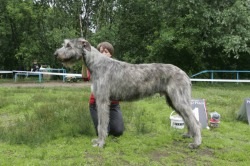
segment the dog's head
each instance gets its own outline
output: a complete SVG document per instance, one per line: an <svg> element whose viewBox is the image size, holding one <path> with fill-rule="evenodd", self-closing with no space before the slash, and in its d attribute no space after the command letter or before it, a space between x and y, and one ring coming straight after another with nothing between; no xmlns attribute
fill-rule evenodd
<svg viewBox="0 0 250 166"><path fill-rule="evenodd" d="M65 66L70 67L76 62L80 60L82 60L83 56L86 55L86 51L91 51L91 47L90 43L86 40L82 38L77 38L79 39L65 39L62 47L56 50L54 54L59 61Z"/></svg>

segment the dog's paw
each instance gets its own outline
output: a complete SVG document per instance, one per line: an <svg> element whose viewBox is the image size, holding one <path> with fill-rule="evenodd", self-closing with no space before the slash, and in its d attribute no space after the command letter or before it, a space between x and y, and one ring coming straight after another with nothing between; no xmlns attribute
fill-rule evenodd
<svg viewBox="0 0 250 166"><path fill-rule="evenodd" d="M92 146L94 147L98 147L103 148L105 143L105 142L98 139L94 139L90 142L92 142Z"/></svg>
<svg viewBox="0 0 250 166"><path fill-rule="evenodd" d="M192 136L190 134L186 133L181 136L184 138L192 138Z"/></svg>
<svg viewBox="0 0 250 166"><path fill-rule="evenodd" d="M197 149L199 146L200 145L193 143L191 143L187 146L191 149Z"/></svg>
<svg viewBox="0 0 250 166"><path fill-rule="evenodd" d="M92 143L93 148L94 147L98 146L98 139L92 139L91 141Z"/></svg>

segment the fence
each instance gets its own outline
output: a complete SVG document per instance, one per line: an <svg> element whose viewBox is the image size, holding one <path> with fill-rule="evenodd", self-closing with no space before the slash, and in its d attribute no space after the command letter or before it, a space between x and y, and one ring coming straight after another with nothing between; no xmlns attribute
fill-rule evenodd
<svg viewBox="0 0 250 166"><path fill-rule="evenodd" d="M239 74L242 73L250 73L250 71L244 70L244 71L226 70L205 70L191 76L190 80L194 82L230 82L235 83L233 82L240 83L250 83L250 80L244 79L238 79L240 78ZM42 74L53 75L63 76L63 82L65 82L65 78L66 76L71 77L81 77L81 74L66 73L66 70L64 69L46 69L47 71L44 70L40 72L21 71L0 71L0 74L14 74L14 78L16 82L16 80L18 75L28 75L26 76L33 75L37 75L39 78L39 82L43 81L42 80ZM214 79L214 73L235 73L236 75L236 79ZM210 79L193 78L204 73L205 73L210 73ZM50 71L58 71L63 73L54 73Z"/></svg>
<svg viewBox="0 0 250 166"><path fill-rule="evenodd" d="M37 72L25 71L19 71L15 70L11 71L0 71L0 74L13 74L14 81L16 82L18 80L18 76L22 75L27 77L32 75L33 76L38 76L39 82L42 82L42 77L43 73L45 75L54 75L63 76L63 82L65 82L65 77L68 76L73 76L78 77L82 75L80 74L72 74L66 73L66 70L64 69L56 69L50 68L46 68L42 70ZM55 72L56 71L58 72Z"/></svg>
<svg viewBox="0 0 250 166"><path fill-rule="evenodd" d="M191 76L191 81L195 81L212 82L237 82L235 83L244 82L250 82L250 80L240 80L240 73L250 73L250 71L246 70L206 70L202 71ZM236 79L214 79L214 74L216 73L235 73L236 75ZM199 75L204 74L206 73L210 73L210 79L195 79L194 77L198 76Z"/></svg>

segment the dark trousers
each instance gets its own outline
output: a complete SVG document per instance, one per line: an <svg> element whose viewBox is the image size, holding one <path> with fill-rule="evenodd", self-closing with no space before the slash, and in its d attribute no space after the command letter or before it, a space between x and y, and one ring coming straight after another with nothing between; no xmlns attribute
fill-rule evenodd
<svg viewBox="0 0 250 166"><path fill-rule="evenodd" d="M108 129L108 133L109 135L118 136L122 135L124 130L124 124L122 116L122 113L120 109L120 105L118 104L111 104L110 107L110 115ZM98 125L98 115L97 113L96 104L90 104L89 107L92 119L95 127L96 133L98 135L97 127Z"/></svg>

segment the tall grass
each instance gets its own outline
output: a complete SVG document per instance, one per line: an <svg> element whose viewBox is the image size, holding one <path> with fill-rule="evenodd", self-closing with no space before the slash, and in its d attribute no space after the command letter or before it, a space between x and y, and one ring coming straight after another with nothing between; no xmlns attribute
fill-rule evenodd
<svg viewBox="0 0 250 166"><path fill-rule="evenodd" d="M22 88L18 87L6 88L0 87L0 163L4 165L118 165L250 165L249 155L250 151L249 137L250 137L249 126L247 123L236 120L237 114L245 98L250 97L250 85L246 84L205 84L195 83L192 88L193 98L205 98L208 112L216 111L221 114L221 122L219 128L209 130L205 129L202 130L203 142L200 148L196 150L191 150L187 148L187 144L193 141L190 139L183 139L181 135L186 130L171 129L169 116L172 110L167 106L164 98L158 95L135 102L121 102L121 107L125 125L125 131L123 136L118 138L107 137L107 145L104 150L91 147L91 139L96 136L89 112L88 101L90 91L89 88Z"/></svg>
<svg viewBox="0 0 250 166"><path fill-rule="evenodd" d="M94 130L88 107L88 98L90 93L88 89L80 89L72 88L61 90L58 88L46 88L42 87L34 88L22 88L19 87L15 88L5 88L7 89L0 88L2 94L0 98L0 118L3 119L0 124L0 138L2 141L6 141L12 144L19 144L36 145L62 137L74 137L84 135L95 136ZM144 106L140 107L130 103L122 103L122 110L124 114L124 120L126 125L126 129L130 130L136 134L144 134L149 133L156 128L154 125L155 119L154 114L151 110L152 106L147 108ZM167 108L164 103L165 110ZM152 99L148 99L149 102Z"/></svg>
<svg viewBox="0 0 250 166"><path fill-rule="evenodd" d="M54 88L45 89L43 88L9 88L0 90L2 94L0 98L0 116L3 120L0 127L0 140L7 141L13 144L25 144L34 145L38 144L61 137L69 136L72 137L78 136L82 134L87 135L93 135L94 133L92 122L89 114L87 101L89 92L82 90L81 92L75 88L68 90L61 91L60 89Z"/></svg>
<svg viewBox="0 0 250 166"><path fill-rule="evenodd" d="M72 88L62 90L58 88L18 88L0 88L1 95L0 98L0 116L1 120L0 125L0 139L15 144L27 144L31 145L40 144L44 142L66 136L73 137L83 134L85 135L94 136L95 134L89 112L88 104L89 90ZM152 98L148 98L143 101L138 101L136 105L129 103L122 103L122 109L124 116L125 125L126 129L136 133L137 134L146 134L158 129L160 128L156 122L159 118L164 127L170 110L170 108L166 106L164 98L157 95ZM205 89L202 84L194 86L193 97L196 98L205 98L208 112L216 111L220 113L223 121L236 121L236 114L240 107L240 104L247 95L242 93L248 90L249 86L244 86L240 85L234 86L224 85L211 85ZM158 110L166 110L163 116L159 115Z"/></svg>

